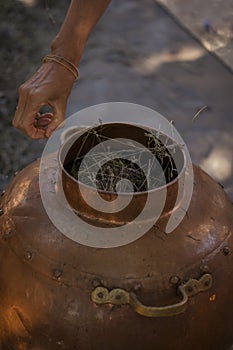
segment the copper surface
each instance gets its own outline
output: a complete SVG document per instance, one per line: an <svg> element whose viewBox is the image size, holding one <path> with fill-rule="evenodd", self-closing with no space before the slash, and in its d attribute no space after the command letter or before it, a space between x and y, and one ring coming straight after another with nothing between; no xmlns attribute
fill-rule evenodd
<svg viewBox="0 0 233 350"><path fill-rule="evenodd" d="M227 349L233 342L232 326L233 322L233 237L233 213L232 204L221 187L205 173L194 166L194 190L191 204L187 213L181 224L169 235L165 234L160 226L155 226L141 238L130 244L117 248L108 249L92 248L78 244L67 238L54 227L43 208L39 188L38 174L39 160L17 174L0 200L0 206L3 210L0 219L0 343L3 350L14 349L21 350L71 350L120 350L124 349L167 350L210 350ZM187 282L190 278L199 279L207 272L213 277L213 284L211 289L190 298L187 310L182 314L166 318L149 318L139 315L128 305L117 306L109 304L98 305L91 300L92 291L98 286L110 289L118 288L134 293L143 305L169 305L177 302L177 291L180 284Z"/></svg>
<svg viewBox="0 0 233 350"><path fill-rule="evenodd" d="M85 219L95 225L112 226L123 225L131 221L140 214L144 207L148 196L148 192L141 192L134 193L130 203L124 210L114 213L106 213L100 210L93 209L96 205L89 206L86 202L94 204L99 203L94 189L80 182L76 178L72 177L67 169L68 165L74 160L78 149L82 149L81 155L84 155L99 142L94 136L86 138L86 133L81 137L74 137L74 141L67 154L66 153L67 146L65 142L60 150L59 161L62 172L62 182L65 195L67 200L72 208ZM145 129L130 125L117 123L104 124L104 129L99 132L105 137L111 137L111 139L120 138L128 139L136 141L146 147ZM181 170L179 176L172 181L166 184L166 202L161 217L163 217L173 209L177 196L178 186L177 179L184 175ZM162 188L158 188L149 191L153 197L154 206L148 210L145 216L147 220L153 219L154 212L156 211L156 206L161 197ZM123 197L127 196L127 193L118 194L99 190L100 195L104 200L109 202L109 207L114 208L114 200L118 196ZM181 160L180 163L185 165L185 155L181 148L176 147L176 152ZM82 197L81 190L85 193L87 201ZM82 144L84 138L86 143ZM168 221L168 214L166 219Z"/></svg>

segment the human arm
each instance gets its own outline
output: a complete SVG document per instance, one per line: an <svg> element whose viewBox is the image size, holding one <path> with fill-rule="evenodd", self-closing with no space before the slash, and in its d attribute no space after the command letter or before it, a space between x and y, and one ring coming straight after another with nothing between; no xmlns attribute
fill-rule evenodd
<svg viewBox="0 0 233 350"><path fill-rule="evenodd" d="M13 121L13 125L21 130L33 139L39 139L51 136L52 133L65 118L66 106L75 78L71 72L59 63L52 61L43 63L37 72L19 88L19 101ZM51 47L51 54L63 57L71 62L77 67L79 63L87 40L93 28L107 7L111 0L72 0L64 22L58 34L52 42ZM38 115L39 111L44 105L48 105L52 107L52 114ZM35 123L38 118L38 128Z"/></svg>

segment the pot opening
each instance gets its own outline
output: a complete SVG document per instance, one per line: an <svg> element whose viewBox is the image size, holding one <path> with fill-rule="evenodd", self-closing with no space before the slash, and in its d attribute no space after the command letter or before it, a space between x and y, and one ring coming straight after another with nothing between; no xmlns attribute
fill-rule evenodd
<svg viewBox="0 0 233 350"><path fill-rule="evenodd" d="M175 181L184 166L184 162L183 153L180 146L175 143L172 139L163 134L159 131L145 129L136 125L132 125L120 123L99 124L100 125L86 129L81 135L77 134L75 139L65 158L63 165L64 169L70 176L81 184L88 187L95 188L100 192L109 193L139 193L160 188Z"/></svg>

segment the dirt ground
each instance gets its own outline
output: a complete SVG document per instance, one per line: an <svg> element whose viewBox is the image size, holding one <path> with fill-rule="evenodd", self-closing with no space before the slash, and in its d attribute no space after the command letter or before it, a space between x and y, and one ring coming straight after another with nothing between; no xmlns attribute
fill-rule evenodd
<svg viewBox="0 0 233 350"><path fill-rule="evenodd" d="M70 98L67 112L67 116L80 109L97 103L113 101L129 101L153 108L170 120L174 120L176 127L187 143L194 163L198 164L218 181L223 183L228 194L233 198L233 182L232 178L233 166L233 143L232 134L233 120L232 116L233 104L232 96L233 86L232 73L204 49L186 32L159 6L153 0L119 0L113 2L98 24L89 41L80 66L81 78L74 88ZM2 0L0 18L0 38L2 44L0 54L1 65L0 96L0 135L1 139L0 162L0 189L4 188L6 184L15 172L40 156L45 141L31 141L10 125L17 101L17 88L40 64L42 57L49 52L49 44L57 32L65 15L69 0L60 2L41 0L36 2L32 0L13 1ZM189 122L196 110L207 104L208 108L191 127Z"/></svg>
<svg viewBox="0 0 233 350"><path fill-rule="evenodd" d="M62 22L69 4L68 0L60 2L54 6L56 2L50 0L49 4L53 9L47 9L47 4L45 0L39 1L34 5L28 6L24 5L30 1L21 2L16 0L1 0L0 23L0 40L1 44L0 57L0 129L1 148L0 151L0 191L4 188L14 173L28 164L33 160L40 156L44 142L35 142L29 139L20 132L13 128L11 124L17 102L18 92L19 85L32 75L39 66L43 57L50 51L50 43L52 39L56 34Z"/></svg>

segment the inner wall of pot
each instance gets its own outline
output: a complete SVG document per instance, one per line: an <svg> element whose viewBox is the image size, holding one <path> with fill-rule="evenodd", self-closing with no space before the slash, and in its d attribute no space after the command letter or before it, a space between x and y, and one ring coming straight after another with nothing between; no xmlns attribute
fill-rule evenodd
<svg viewBox="0 0 233 350"><path fill-rule="evenodd" d="M61 160L64 159L63 163L63 170L72 177L74 181L79 181L72 176L71 171L72 165L77 156L81 158L83 157L96 146L100 144L108 139L112 140L121 139L133 140L142 145L146 149L148 147L148 133L152 133L159 145L159 150L166 150L169 160L169 167L165 164L167 163L156 157L164 171L165 185L171 184L177 180L184 168L184 154L182 150L182 145L178 145L175 141L158 131L154 130L149 130L140 126L120 123L110 123L108 124L99 125L96 127L91 127L81 134L79 133L73 135L69 141L69 147L68 150L65 144L60 155ZM117 142L115 142L114 147L122 147L122 145L117 146ZM153 146L153 138L151 143L150 141L149 146ZM173 176L171 178L171 167ZM112 192L110 191L102 191L105 192ZM85 182L83 185L86 186Z"/></svg>

